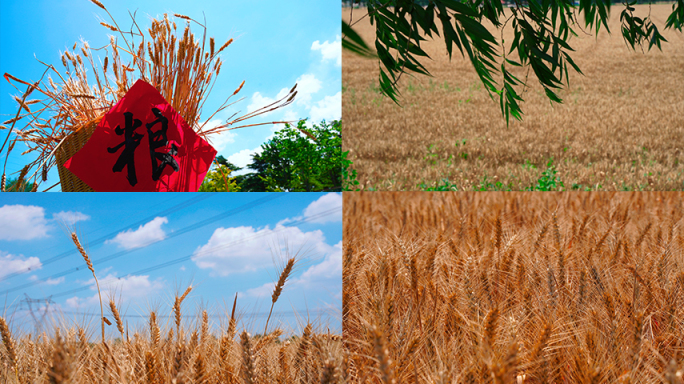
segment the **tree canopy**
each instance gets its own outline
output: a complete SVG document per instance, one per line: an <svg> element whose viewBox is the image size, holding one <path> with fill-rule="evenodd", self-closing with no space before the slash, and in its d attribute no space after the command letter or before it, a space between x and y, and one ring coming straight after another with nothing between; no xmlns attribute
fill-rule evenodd
<svg viewBox="0 0 684 384"><path fill-rule="evenodd" d="M524 67L532 70L550 100L558 103L563 102L556 92L565 84L569 85L569 69L582 73L571 57L572 48L568 43L570 36L577 36L576 30L592 30L597 34L602 27L610 32L607 22L611 9L611 0L513 0L508 2L511 12L504 13L504 1L497 0L366 0L370 22L376 29L375 52L366 44L352 27L358 20L343 23L343 48L362 55L377 58L380 67L379 80L381 92L397 103L399 94L397 83L404 73L430 74L419 60L430 57L421 47L421 42L434 35L442 37L450 58L455 46L464 58L466 54L491 97L498 96L502 114L508 124L510 116L522 120L522 89L526 86L527 79L521 79L511 74L510 67ZM622 37L632 49L647 46L649 51L654 46L661 50L661 42L666 41L649 15L645 18L634 16L636 0L623 2L620 16ZM681 31L684 24L684 0L676 0L664 27ZM483 24L488 21L500 32L508 25L513 29L514 38L511 42L496 38Z"/></svg>
<svg viewBox="0 0 684 384"><path fill-rule="evenodd" d="M201 191L239 191L243 192L276 191L341 191L342 184L341 124L339 120L306 126L306 120L300 120L295 127L288 123L268 141L261 146L262 152L252 155L252 162L246 167L254 172L232 177L229 177L230 173L241 169L220 156L215 161L215 168L206 175Z"/></svg>
<svg viewBox="0 0 684 384"><path fill-rule="evenodd" d="M37 188L37 184L28 180L25 180L24 176L19 175L21 177L7 179L3 186L3 192L29 192L34 191L34 188Z"/></svg>
<svg viewBox="0 0 684 384"><path fill-rule="evenodd" d="M222 155L218 155L215 159L212 167L207 174L198 192L236 192L241 190L235 179L230 176L232 172L240 170L241 168L231 163Z"/></svg>

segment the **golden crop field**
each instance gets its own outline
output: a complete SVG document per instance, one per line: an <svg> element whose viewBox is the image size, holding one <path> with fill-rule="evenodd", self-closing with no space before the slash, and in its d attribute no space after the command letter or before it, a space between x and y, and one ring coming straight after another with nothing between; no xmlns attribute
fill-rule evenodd
<svg viewBox="0 0 684 384"><path fill-rule="evenodd" d="M624 193L602 192L576 193L481 193L365 192L344 194L343 336L348 356L349 383L684 383L684 204L684 193Z"/></svg>
<svg viewBox="0 0 684 384"><path fill-rule="evenodd" d="M362 189L389 190L415 190L444 185L454 186L460 190L487 189L524 190L536 185L542 176L564 182L564 190L683 190L684 184L684 37L681 33L663 29L672 4L636 5L635 16L644 17L649 13L667 40L661 51L632 51L623 40L620 30L621 4L613 7L609 24L611 35L602 29L598 35L575 28L579 36L568 42L577 51L570 54L585 75L570 73L570 86L559 92L564 104L551 105L531 70L522 108L524 113L522 123L512 119L508 128L500 111L498 95L492 100L479 81L469 60L462 58L456 47L450 63L443 40L427 40L425 50L432 59L422 61L433 77L404 75L399 82L401 108L378 92L378 62L344 51L343 56L343 87L342 110L344 123L343 150L348 152ZM374 46L374 29L365 17L353 26L370 46ZM365 9L353 9L352 20L360 20ZM504 41L512 41L513 32L508 26L503 33ZM526 78L527 70L515 68L514 74L521 79ZM343 19L349 21L351 8L344 8Z"/></svg>
<svg viewBox="0 0 684 384"><path fill-rule="evenodd" d="M271 309L263 333L252 335L239 327L239 312L236 312L237 294L230 314L220 321L228 327L221 326L217 334L213 333L207 309L188 321L184 315L187 310L187 298L193 287L187 287L183 293L175 292L171 314L164 316L154 311L150 311L146 329L130 329L120 313L121 304L111 300L102 304L106 310L103 317L92 323L84 318L82 323L73 324L64 319L53 319L54 328L46 333L17 335L12 332L12 314L0 315L0 331L3 346L0 350L0 377L2 383L15 384L41 383L60 384L156 384L169 383L203 384L342 383L342 339L340 335L323 332L307 320L300 334L286 335L282 328L268 326L272 311L297 261L293 256L284 265L274 286L271 301ZM97 282L92 262L80 243L76 234L72 233L74 242ZM116 329L106 336L105 328Z"/></svg>
<svg viewBox="0 0 684 384"><path fill-rule="evenodd" d="M316 332L309 323L300 335L281 341L282 330L278 329L266 335L252 336L245 331L240 331L236 339L236 327L233 323L218 335L209 333L206 317L198 316L191 327L183 323L180 338L174 323L165 328L151 312L149 331L137 330L130 338L116 339L112 338L103 343L89 339L90 334L81 326L56 328L52 334L31 335L15 338L8 330L5 319L0 317L4 345L0 370L0 376L2 383L67 383L72 384L130 383L150 384L155 383L217 384L232 383L302 383L315 382L338 383L341 378L342 343L341 336Z"/></svg>

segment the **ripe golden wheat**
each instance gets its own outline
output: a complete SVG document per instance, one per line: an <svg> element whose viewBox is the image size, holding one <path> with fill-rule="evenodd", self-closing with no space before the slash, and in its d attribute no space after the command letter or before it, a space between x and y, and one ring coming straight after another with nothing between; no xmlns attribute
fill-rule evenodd
<svg viewBox="0 0 684 384"><path fill-rule="evenodd" d="M0 316L0 326L4 348L0 348L2 359L0 374L3 383L67 383L72 384L129 383L202 383L206 384L243 383L307 383L312 382L341 383L342 344L340 335L311 332L281 340L282 330L277 328L266 335L251 335L243 330L237 339L235 326L222 330L217 335L209 333L209 316L198 316L194 327L183 326L179 335L174 325L160 328L155 313L151 312L149 332L141 329L129 336L127 331L120 334L121 338L107 340L103 343L90 341L89 333L81 326L54 329L54 334L28 335L15 339L6 325L6 319ZM121 324L115 313L117 327ZM313 328L308 324L305 331ZM302 354L302 349L311 352Z"/></svg>
<svg viewBox="0 0 684 384"><path fill-rule="evenodd" d="M4 346L0 351L0 377L3 383L20 384L31 383L74 384L127 383L245 384L296 383L340 383L342 379L342 338L336 334L316 332L312 324L308 321L300 336L296 335L282 341L283 329L277 328L269 331L267 322L263 335L251 335L243 329L237 341L236 295L227 329L221 329L217 335L211 334L208 312L204 309L191 326L183 323L183 304L193 289L191 285L181 294L175 293L172 320L165 326L161 326L156 311L149 312L149 329L137 329L129 338L129 331L114 300L109 300L109 310L114 320L113 324L106 316L102 316L102 342L92 342L85 325L78 324L69 328L58 325L51 334L28 335L18 338L12 334L7 318L0 316L0 332ZM274 286L271 312L297 261L294 257L289 259ZM74 232L72 239L95 278L95 271L88 256ZM105 339L105 323L116 328L119 338Z"/></svg>
<svg viewBox="0 0 684 384"><path fill-rule="evenodd" d="M483 184L500 182L513 190L523 190L535 184L551 159L567 190L576 187L606 190L682 190L684 179L683 145L684 123L684 34L669 29L662 31L668 42L663 44L662 51L636 52L627 47L620 32L620 5L616 4L609 20L610 35L603 28L597 37L576 29L579 36L570 38L569 44L577 51L570 54L585 75L570 72L570 84L559 92L564 104L551 104L532 71L516 67L512 73L520 79L527 79L530 86L523 95L523 122L513 121L508 128L501 113L497 94L492 100L481 84L470 61L461 57L457 49L449 62L443 39L437 36L420 44L433 60L420 60L433 76L403 76L398 84L402 95L400 107L379 93L378 83L379 63L345 51L343 55L342 80L343 150L348 151L362 188L380 190L417 190L422 182L431 187L446 178L461 190L471 190ZM635 16L644 17L649 13L660 30L672 10L671 4L635 5ZM353 9L354 29L372 46L376 35L363 9ZM503 38L508 49L514 36L509 23L503 34L497 30L493 36ZM343 19L349 21L351 9L347 8L342 11Z"/></svg>
<svg viewBox="0 0 684 384"><path fill-rule="evenodd" d="M531 193L373 193L344 194L343 325L346 379L351 383L681 383L684 363L684 193L585 193L581 194Z"/></svg>
<svg viewBox="0 0 684 384"><path fill-rule="evenodd" d="M55 152L69 135L91 125L99 123L107 111L126 94L132 85L139 79L147 82L156 88L160 93L195 131L207 140L227 130L286 122L249 123L250 119L293 103L297 93L295 84L286 95L276 101L245 114L236 113L216 127L205 126L213 117L241 100L231 100L245 86L243 80L232 93L224 96L225 100L215 111L201 119L202 109L215 84L223 63L219 54L234 41L231 37L215 51L215 39L211 36L207 45L206 26L185 15L174 14L186 24L180 27L165 13L161 19L153 18L146 34L140 27L133 12L131 30L123 30L101 1L90 0L106 12L113 25L101 21L102 26L116 33L110 36L110 43L103 48L92 48L83 39L80 50L76 42L70 51L66 50L60 55L65 74L60 73L53 65L44 63L46 70L36 83L28 83L8 73L4 74L5 79L28 87L22 97L13 97L19 106L15 117L2 123L9 126L9 134L16 133L5 152L5 143L0 146L0 152L8 156L17 140L24 142L28 148L22 155L35 152L37 157L22 170L14 189L19 191L24 182L32 181L36 184L46 180L49 169L56 164ZM202 28L202 38L196 37L191 28L191 22ZM93 54L93 50L106 52L102 63ZM43 99L27 100L34 91ZM18 121L25 122L23 128L14 129Z"/></svg>

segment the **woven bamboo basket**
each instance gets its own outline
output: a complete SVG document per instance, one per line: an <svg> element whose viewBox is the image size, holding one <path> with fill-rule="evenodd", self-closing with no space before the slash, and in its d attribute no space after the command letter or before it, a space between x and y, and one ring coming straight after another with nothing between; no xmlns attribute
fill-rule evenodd
<svg viewBox="0 0 684 384"><path fill-rule="evenodd" d="M68 136L56 151L55 154L61 185L62 192L94 192L94 190L70 171L64 167L64 163L72 156L82 148L92 135L98 123L94 123L84 127Z"/></svg>

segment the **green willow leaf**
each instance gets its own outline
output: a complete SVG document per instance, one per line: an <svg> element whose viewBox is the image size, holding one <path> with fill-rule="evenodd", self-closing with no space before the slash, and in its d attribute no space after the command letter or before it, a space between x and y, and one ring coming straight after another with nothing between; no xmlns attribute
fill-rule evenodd
<svg viewBox="0 0 684 384"><path fill-rule="evenodd" d="M342 32L344 37L342 43L342 48L350 51L359 55L369 58L376 58L377 54L370 49L359 35L344 21L342 21Z"/></svg>
<svg viewBox="0 0 684 384"><path fill-rule="evenodd" d="M498 95L502 113L508 125L510 116L520 120L523 114L519 104L524 101L515 88L527 86L527 78L518 78L506 70L506 65L531 68L550 101L559 103L563 100L553 91L569 84L569 68L582 75L582 71L569 55L573 51L569 38L578 35L572 27L584 29L580 24L590 28L597 36L602 26L610 33L608 24L612 0L535 0L518 3L510 7L511 13L504 13L502 0L365 0L371 25L375 26L375 53L370 49L348 24L343 23L343 47L355 53L377 59L380 64L379 82L382 93L398 104L397 82L403 73L431 74L418 59L430 57L420 44L426 37L441 36L451 60L455 44L463 57L467 56L490 97ZM634 50L636 46L661 49L661 43L667 41L649 17L634 17L636 0L624 0L625 7L620 16L621 27L620 31L626 43ZM684 0L674 0L672 11L665 24L665 29L670 28L681 31L684 24ZM504 24L513 29L514 36L510 45L498 40L498 34Z"/></svg>

